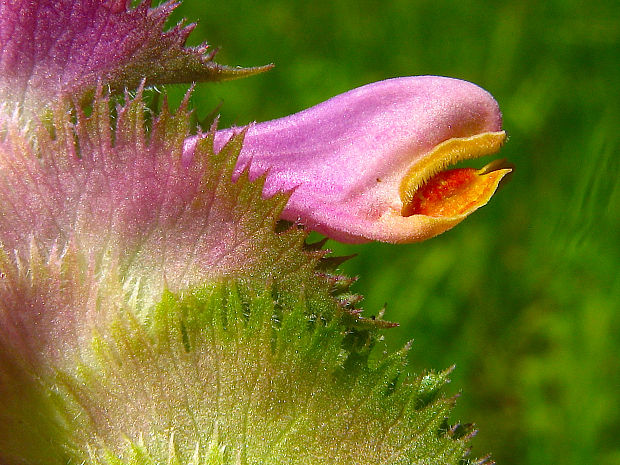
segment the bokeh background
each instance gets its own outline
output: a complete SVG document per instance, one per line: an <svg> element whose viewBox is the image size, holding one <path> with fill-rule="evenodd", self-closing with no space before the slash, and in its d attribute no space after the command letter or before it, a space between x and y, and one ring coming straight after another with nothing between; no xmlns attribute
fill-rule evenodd
<svg viewBox="0 0 620 465"><path fill-rule="evenodd" d="M205 41L220 47L219 63L247 66L276 63L271 72L240 81L199 86L192 97L200 118L210 114L221 102L221 126L273 119L305 108L339 93L370 82L397 76L427 74L451 76L475 82L490 91L499 101L510 138L501 154L518 166L513 179L490 203L455 229L423 244L405 245L373 244L350 246L329 242L329 247L339 254L359 254L343 266L346 272L360 277L355 289L366 296L364 308L374 314L387 302L387 318L401 323L385 335L389 347L394 350L414 338L411 360L412 372L456 366L448 392L462 394L451 420L477 423L480 433L473 443L474 456L490 452L499 464L620 464L620 32L620 3L616 0L531 0L509 1L485 0L320 0L308 1L274 0L185 0L174 15L199 21L190 43ZM178 99L186 90L176 86L169 92Z"/></svg>

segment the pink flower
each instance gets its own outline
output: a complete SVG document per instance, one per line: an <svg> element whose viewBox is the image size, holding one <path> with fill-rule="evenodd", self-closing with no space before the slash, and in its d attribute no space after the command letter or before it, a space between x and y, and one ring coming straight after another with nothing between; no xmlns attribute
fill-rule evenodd
<svg viewBox="0 0 620 465"><path fill-rule="evenodd" d="M344 242L362 242L373 240L401 243L424 240L450 229L479 207L486 204L497 188L500 181L511 169L493 163L479 171L471 168L447 170L449 166L461 161L496 153L506 136L501 129L501 116L497 103L489 93L469 82L437 76L418 76L392 79L371 84L345 93L304 111L281 119L252 125L248 128L235 174L236 178L249 166L250 180L266 175L263 195L267 197L281 191L292 192L282 217ZM217 132L215 140L216 150L240 130L234 128ZM195 139L188 139L185 149L185 162L190 161Z"/></svg>

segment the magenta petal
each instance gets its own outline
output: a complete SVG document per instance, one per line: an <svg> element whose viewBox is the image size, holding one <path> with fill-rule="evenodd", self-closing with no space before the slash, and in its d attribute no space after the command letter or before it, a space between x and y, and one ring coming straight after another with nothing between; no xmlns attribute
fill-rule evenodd
<svg viewBox="0 0 620 465"><path fill-rule="evenodd" d="M267 173L264 195L270 196L279 191L291 191L291 196L282 216L288 220L301 223L334 239L346 242L364 242L370 240L394 242L408 242L426 239L448 229L463 218L440 220L422 215L405 217L400 214L403 204L398 192L402 179L413 166L439 144L449 139L466 137L501 130L501 116L497 103L489 93L473 84L461 80L432 76L394 78L352 90L304 111L281 119L253 125L248 128L243 148L237 165L236 176L249 165L251 180ZM224 144L237 130L230 129L217 132L216 149ZM192 140L186 142L186 157L190 156Z"/></svg>

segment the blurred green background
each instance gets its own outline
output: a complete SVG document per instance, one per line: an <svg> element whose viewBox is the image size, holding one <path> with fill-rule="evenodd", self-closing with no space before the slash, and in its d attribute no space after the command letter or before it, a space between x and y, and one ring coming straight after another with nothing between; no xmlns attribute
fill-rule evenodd
<svg viewBox="0 0 620 465"><path fill-rule="evenodd" d="M221 126L271 119L295 112L352 88L394 76L432 74L456 77L475 82L490 91L500 103L509 140L501 154L518 166L512 181L493 200L455 229L423 244L405 245L372 244L352 247L330 242L329 247L339 254L359 254L343 266L346 272L360 277L355 289L366 296L364 308L374 314L387 302L387 318L402 324L385 335L391 350L413 338L412 370L441 369L456 364L449 392L462 394L452 420L476 423L481 431L472 444L475 457L490 452L499 464L620 464L620 54L620 1L551 1L365 0L265 1L233 0L221 1L185 0L174 15L177 20L186 17L199 23L190 43L206 40L221 48L218 63L247 66L275 63L277 67L268 73L240 81L199 86L192 99L203 118L221 102ZM185 90L176 87L171 92L179 97Z"/></svg>

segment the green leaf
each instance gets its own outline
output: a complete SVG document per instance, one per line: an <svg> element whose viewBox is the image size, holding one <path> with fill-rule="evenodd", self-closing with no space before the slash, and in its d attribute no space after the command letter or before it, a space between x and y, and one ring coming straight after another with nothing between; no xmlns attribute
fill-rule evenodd
<svg viewBox="0 0 620 465"><path fill-rule="evenodd" d="M56 401L47 405L66 415L67 428L53 439L62 442L66 456L48 457L47 461L33 460L28 463L78 463L107 464L204 463L293 464L460 463L466 453L471 427L449 427L446 420L454 400L439 393L449 373L430 373L413 379L404 375L406 350L374 361L368 349L352 348L346 335L356 332L342 322L342 312L338 304L323 305L320 313L311 312L312 303L301 299L293 308L279 309L278 301L286 296L254 280L227 280L198 287L179 296L166 292L159 304L152 308L143 324L130 312L122 312L115 321L93 338L90 348L75 367L59 370L50 386L44 386L43 392L58 392ZM44 443L44 432L22 432L30 445Z"/></svg>

